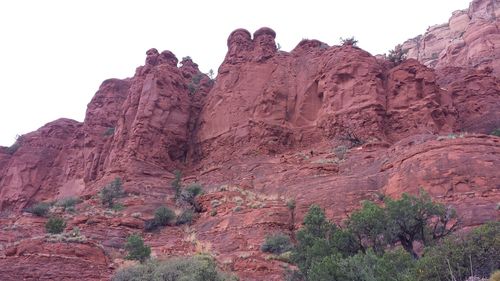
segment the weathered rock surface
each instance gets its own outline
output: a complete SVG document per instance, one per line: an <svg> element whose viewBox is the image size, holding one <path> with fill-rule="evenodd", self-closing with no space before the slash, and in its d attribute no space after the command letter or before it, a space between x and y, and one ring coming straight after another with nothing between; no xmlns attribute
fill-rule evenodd
<svg viewBox="0 0 500 281"><path fill-rule="evenodd" d="M23 242L8 250L8 258L2 259L2 265L0 268L0 276L2 276L2 280L73 280L77 279L86 280L106 280L112 270L108 266L109 261L102 249L96 245L89 243L58 243L44 242L42 239L24 240Z"/></svg>
<svg viewBox="0 0 500 281"><path fill-rule="evenodd" d="M78 159L74 156L82 153L79 142L81 123L67 119L59 119L48 124L36 131L25 135L18 139L15 150L6 155L4 161L3 172L0 176L0 210L18 210L24 208L31 202L57 198L59 191L69 190L76 193L82 190L81 167Z"/></svg>
<svg viewBox="0 0 500 281"><path fill-rule="evenodd" d="M429 27L424 35L420 35L403 43L403 49L408 49L408 57L417 59L425 65L438 68L445 67L462 67L480 69L490 69L497 78L500 74L500 52L497 50L500 45L500 3L496 0L473 0L468 9L454 12L448 23Z"/></svg>
<svg viewBox="0 0 500 281"><path fill-rule="evenodd" d="M498 15L496 1L475 0L466 14L455 13L445 33L428 37L425 49L410 49L416 56L396 66L353 46L330 46L317 40L303 40L289 53L276 50L275 31L263 27L252 34L244 29L235 30L228 38L228 52L214 82L201 72L189 57L180 61L169 51L148 50L145 64L130 78L105 80L88 106L84 123L61 118L21 137L13 147L0 149L0 275L8 280L107 280L116 269L126 265L124 247L128 235L139 232L152 248L152 255L158 258L199 253L210 253L224 270L235 272L243 280L282 280L282 271L286 264L259 250L266 234L296 230L310 204L316 203L324 207L328 216L340 224L365 199L378 200L383 196L398 197L404 192L416 193L421 187L439 201L455 207L465 226L473 226L499 218L500 182L500 138L486 135L500 126L500 84L493 54L498 54L498 47L486 52L484 46L497 39L487 29ZM171 182L176 168L183 171L183 185L195 182L203 183L205 194L198 199L202 210L190 226L170 226L155 232L146 232L142 229L158 207L167 205L179 214L183 207L175 203ZM46 220L22 211L36 202L57 200L69 196L79 196L83 200L72 213L54 205L50 213L63 217L67 221L66 233L77 227L82 234L76 241L45 236L44 225ZM97 191L117 176L121 177L127 196L117 201L125 208L120 211L107 210L100 203ZM468 39L452 61L446 52L448 46L440 39L462 31ZM296 215L292 216L285 204L290 198L297 201ZM440 60L430 63L427 53L441 49ZM485 60L478 63L479 52ZM425 67L418 60L436 68Z"/></svg>
<svg viewBox="0 0 500 281"><path fill-rule="evenodd" d="M293 148L309 146L335 138L349 138L376 139L393 142L411 134L426 132L451 132L457 116L449 93L440 89L433 71L411 60L391 69L363 50L350 46L329 46L318 41L303 41L290 53L281 52L265 47L274 44L274 33L267 28L256 31L253 41L248 32L240 29L232 33L228 40L228 55L220 68L216 83L201 114L199 137L204 158L212 162L216 159L225 160L236 155L250 155L262 152L276 154Z"/></svg>

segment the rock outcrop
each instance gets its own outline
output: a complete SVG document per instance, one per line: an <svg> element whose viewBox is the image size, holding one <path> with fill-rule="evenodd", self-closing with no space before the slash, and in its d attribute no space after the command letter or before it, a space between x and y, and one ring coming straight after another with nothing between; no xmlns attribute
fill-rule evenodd
<svg viewBox="0 0 500 281"><path fill-rule="evenodd" d="M0 210L20 210L35 202L57 198L92 194L105 183L116 176L129 180L151 178L153 184L171 177L171 172L176 168L181 167L187 158L188 151L193 150L193 133L201 104L212 85L212 81L204 74L200 73L196 64L189 60L183 62L182 67L177 67L177 58L169 51L165 51L160 54L155 48L148 51L145 65L138 68L134 77L122 80L112 79L104 81L88 106L86 116L83 123L65 119L57 120L46 125L35 132L22 136L12 148L5 148L0 154Z"/></svg>
<svg viewBox="0 0 500 281"><path fill-rule="evenodd" d="M448 23L429 27L425 34L416 37L407 41L402 45L404 49L408 49L408 57L417 59L427 66L439 68L444 67L462 67L480 69L487 69L492 72L498 78L500 74L500 52L497 50L500 45L500 3L496 0L473 0L468 9L454 12Z"/></svg>
<svg viewBox="0 0 500 281"><path fill-rule="evenodd" d="M201 114L199 138L204 156L211 161L215 159L233 157L235 153L247 155L263 152L274 154L283 152L289 149L309 146L335 138L346 138L375 139L393 142L415 133L451 132L455 125L456 115L449 92L441 90L432 71L412 59L392 69L361 49L351 46L329 46L318 41L303 40L291 53L279 52L267 46L274 45L274 32L268 28L257 30L252 41L249 31L239 29L232 33L228 40L228 55L219 70L217 81L209 96Z"/></svg>
<svg viewBox="0 0 500 281"><path fill-rule="evenodd" d="M500 138L487 134L500 126L500 86L497 64L498 46L488 52L485 46L497 39L489 29L498 12L496 1L475 0L467 12L455 13L444 34L427 36L424 47L410 47L409 59L397 65L352 46L330 46L317 40L303 40L290 53L277 50L275 42L276 33L270 28L261 28L252 34L244 29L235 30L228 38L228 52L214 81L202 73L188 56L180 62L170 51L147 50L145 62L131 78L105 80L88 106L84 123L61 118L21 137L14 146L0 150L0 276L25 280L107 280L115 270L126 264L123 247L129 234L140 232L156 258L209 252L223 269L234 272L243 280L281 280L284 264L259 250L264 237L270 233L296 231L309 205L316 203L324 207L329 218L340 223L365 200L378 200L385 196L398 197L404 192L414 193L423 188L436 200L456 208L464 227L474 226L499 217L500 183ZM206 193L197 200L201 210L190 226L170 226L152 233L142 230L159 206L167 206L181 212L170 187L175 170L182 170L184 186L196 182L202 183ZM50 211L67 222L66 233L74 233L75 237L45 235L45 220L23 211L38 201L48 202L77 195L82 200L71 213L56 204ZM122 178L127 197L117 199L123 210L113 211L104 208L99 200L98 191L116 177ZM439 38L459 33L464 29L464 43L453 60L448 53L449 45ZM296 200L297 208L293 216L285 205L290 198ZM437 61L428 60L428 52L441 52Z"/></svg>

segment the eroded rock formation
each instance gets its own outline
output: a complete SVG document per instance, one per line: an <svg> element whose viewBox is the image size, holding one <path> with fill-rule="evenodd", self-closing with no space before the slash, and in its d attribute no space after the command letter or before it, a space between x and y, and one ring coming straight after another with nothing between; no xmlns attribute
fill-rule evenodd
<svg viewBox="0 0 500 281"><path fill-rule="evenodd" d="M500 194L500 138L486 134L500 127L500 84L494 57L499 48L485 55L479 51L496 37L477 27L490 25L497 10L496 1L475 0L467 12L455 13L448 27L452 34L480 32L476 39L467 39L456 56L467 60L449 60L448 47L428 39L424 49L409 49L420 61L410 58L397 66L353 46L330 46L317 40L303 40L289 53L277 50L274 31L263 27L252 34L242 28L229 34L227 54L214 82L201 72L189 57L180 61L169 51L147 50L145 63L128 79L105 80L88 106L84 123L61 118L21 137L13 147L0 149L0 275L28 280L78 279L87 280L105 280L124 263L123 247L128 234L140 232L159 258L203 252L209 252L223 269L234 272L244 280L282 280L283 261L269 259L259 248L266 234L297 229L309 205L316 202L324 207L328 216L339 223L365 199L380 200L381 196L399 196L404 192L416 193L421 187L437 200L456 208L465 226L473 226L498 218ZM176 169L183 170L183 184L201 182L206 193L198 199L202 210L190 227L173 226L151 233L143 230L146 221L152 218L156 208L165 205L178 210L170 184ZM66 219L68 232L77 227L84 240L74 244L43 235L45 220L22 211L36 202L56 200L78 195L82 200L73 214L55 206L51 212ZM99 203L98 190L117 176L121 177L128 196L119 201L125 208L121 211L108 211ZM286 203L290 198L297 201L296 218L292 221ZM438 61L427 60L427 54L435 49L441 51ZM480 53L489 60L477 62Z"/></svg>
<svg viewBox="0 0 500 281"><path fill-rule="evenodd" d="M479 69L488 69L494 73L498 78L500 74L500 53L497 48L500 44L500 31L499 27L500 11L500 3L496 0L476 0L472 1L468 9L458 11L454 12L448 23L436 25L429 27L425 34L416 37L407 41L403 45L403 49L409 49L408 57L417 59L427 66L439 68L452 66L457 67L463 67Z"/></svg>

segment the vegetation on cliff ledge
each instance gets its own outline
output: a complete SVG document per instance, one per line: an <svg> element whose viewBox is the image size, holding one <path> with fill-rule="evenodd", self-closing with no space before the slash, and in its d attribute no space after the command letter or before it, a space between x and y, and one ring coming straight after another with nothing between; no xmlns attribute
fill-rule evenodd
<svg viewBox="0 0 500 281"><path fill-rule="evenodd" d="M324 211L316 204L311 206L303 221L303 226L296 234L297 244L292 253L292 260L298 267L300 271L288 272L286 280L332 281L387 280L418 281L465 280L471 276L488 277L492 272L500 267L500 223L488 223L466 234L462 233L450 235L457 228L458 222L454 210L438 203L432 202L428 194L422 192L417 196L403 194L401 199L393 200L386 197L383 206L370 202L364 202L362 209L352 213L343 228L327 220Z"/></svg>

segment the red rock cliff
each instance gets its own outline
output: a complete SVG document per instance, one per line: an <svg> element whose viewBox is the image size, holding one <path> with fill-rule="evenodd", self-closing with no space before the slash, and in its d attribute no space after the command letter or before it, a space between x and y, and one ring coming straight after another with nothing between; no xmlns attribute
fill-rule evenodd
<svg viewBox="0 0 500 281"><path fill-rule="evenodd" d="M498 78L500 74L500 53L497 48L500 44L500 31L499 27L500 11L500 3L496 0L473 0L468 9L455 11L447 23L429 27L425 34L416 37L407 41L403 45L403 49L409 49L408 56L419 60L425 65L438 68L454 66L455 67L469 67L477 69L490 69Z"/></svg>
<svg viewBox="0 0 500 281"><path fill-rule="evenodd" d="M381 195L395 197L424 188L437 200L456 208L465 226L474 226L499 217L500 183L500 138L485 134L500 126L500 84L493 60L485 61L491 69L479 64L446 63L444 54L432 69L411 58L396 66L353 46L331 46L316 40L303 40L289 53L276 50L275 31L263 27L252 34L243 29L234 30L228 38L228 52L214 82L200 72L195 63L186 57L179 65L176 56L168 51L148 50L145 64L131 78L105 80L88 106L84 123L61 118L21 137L13 147L0 149L0 255L0 276L29 280L76 279L105 280L124 263L123 245L128 234L141 232L157 258L209 251L224 269L235 272L243 280L282 280L283 261L270 260L259 249L267 233L296 229L310 204L319 203L330 217L339 223L365 199L377 200ZM143 233L144 222L152 217L156 208L165 204L176 209L173 191L169 188L175 168L183 171L184 183L201 182L207 192L198 200L203 209L190 227L172 226L153 233ZM72 214L54 206L52 211L66 219L69 230L77 226L86 239L74 245L43 236L45 219L21 211L36 202L63 198L79 195L83 200ZM97 191L116 176L122 177L128 197L120 199L123 211L107 211L96 198ZM468 11L491 16L489 1L476 0ZM293 197L297 202L297 220L291 221L285 202ZM67 267L70 260L76 265Z"/></svg>

